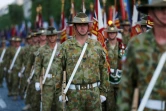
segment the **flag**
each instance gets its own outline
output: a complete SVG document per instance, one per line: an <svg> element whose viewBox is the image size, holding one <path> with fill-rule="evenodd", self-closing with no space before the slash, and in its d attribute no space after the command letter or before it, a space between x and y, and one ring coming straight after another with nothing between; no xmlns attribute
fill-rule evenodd
<svg viewBox="0 0 166 111"><path fill-rule="evenodd" d="M98 42L99 41L103 48L106 54L107 64L108 68L108 72L110 72L110 66L108 60L109 62L108 53L106 49L105 39L103 31L104 30L104 26L102 18L104 18L102 16L102 12L100 4L100 1L98 0L96 0L95 9L95 10L96 17L98 21L98 25L97 38Z"/></svg>
<svg viewBox="0 0 166 111"><path fill-rule="evenodd" d="M123 21L126 20L126 14L125 7L124 0L120 0L120 6L122 19Z"/></svg>
<svg viewBox="0 0 166 111"><path fill-rule="evenodd" d="M61 15L61 29L62 31L61 36L61 41L60 39L61 43L62 43L67 40L67 36L66 29L65 21L64 12L62 12Z"/></svg>
<svg viewBox="0 0 166 111"><path fill-rule="evenodd" d="M19 35L20 37L24 37L25 39L26 35L26 26L25 21L23 21L20 27L19 31Z"/></svg>
<svg viewBox="0 0 166 111"><path fill-rule="evenodd" d="M42 12L41 14L42 8L40 4L37 8L37 13L36 17L35 26L37 29L43 27Z"/></svg>
<svg viewBox="0 0 166 111"><path fill-rule="evenodd" d="M82 0L82 10L84 14L86 11L85 4L84 0Z"/></svg>

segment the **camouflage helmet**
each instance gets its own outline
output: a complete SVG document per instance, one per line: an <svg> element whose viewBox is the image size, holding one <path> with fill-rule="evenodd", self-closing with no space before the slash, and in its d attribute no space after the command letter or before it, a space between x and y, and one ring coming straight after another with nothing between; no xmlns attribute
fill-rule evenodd
<svg viewBox="0 0 166 111"><path fill-rule="evenodd" d="M63 31L58 31L53 27L48 27L46 34L48 36L55 35L61 33Z"/></svg>
<svg viewBox="0 0 166 111"><path fill-rule="evenodd" d="M33 30L31 34L31 37L38 37L40 35L38 31L37 30Z"/></svg>
<svg viewBox="0 0 166 111"><path fill-rule="evenodd" d="M146 20L142 20L138 22L135 23L141 25L142 26L146 26L147 25L147 21Z"/></svg>
<svg viewBox="0 0 166 111"><path fill-rule="evenodd" d="M94 21L90 21L88 17L85 13L81 12L77 13L77 14L73 19L73 21L67 23L72 24L76 24L89 23L93 22Z"/></svg>
<svg viewBox="0 0 166 111"><path fill-rule="evenodd" d="M120 31L122 31L115 26L116 25L112 25L110 26L109 26L103 31L108 32L115 32L115 33Z"/></svg>
<svg viewBox="0 0 166 111"><path fill-rule="evenodd" d="M29 34L27 35L26 39L30 39L32 37L31 33L27 33Z"/></svg>
<svg viewBox="0 0 166 111"><path fill-rule="evenodd" d="M123 26L127 25L130 26L130 22L128 20L124 20L121 24Z"/></svg>
<svg viewBox="0 0 166 111"><path fill-rule="evenodd" d="M14 41L17 42L21 42L21 38L19 37L15 37Z"/></svg>
<svg viewBox="0 0 166 111"><path fill-rule="evenodd" d="M47 34L47 30L44 28L39 28L38 32L40 36L41 35L46 35Z"/></svg>
<svg viewBox="0 0 166 111"><path fill-rule="evenodd" d="M13 37L9 40L11 41L15 41L15 37Z"/></svg>
<svg viewBox="0 0 166 111"><path fill-rule="evenodd" d="M166 7L166 0L152 0L150 4L141 5L137 7L138 11L143 13L146 14L147 14L149 9L152 9L162 7Z"/></svg>

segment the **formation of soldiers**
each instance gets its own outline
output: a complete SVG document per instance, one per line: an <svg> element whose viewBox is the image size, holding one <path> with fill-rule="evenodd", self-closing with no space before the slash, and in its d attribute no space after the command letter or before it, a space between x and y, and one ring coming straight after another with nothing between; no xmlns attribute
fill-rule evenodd
<svg viewBox="0 0 166 111"><path fill-rule="evenodd" d="M128 111L132 108L136 110L142 99L146 89L152 77L162 53L166 51L166 37L157 33L158 29L162 30L166 27L166 23L165 19L162 19L162 14L165 14L166 8L166 0L152 0L152 4L138 7L138 10L144 13L148 14L154 17L154 29L148 29L145 20L137 23L141 25L143 33L131 39L130 31L131 29L129 20L122 23L123 30L122 35L122 39L118 37L118 33L122 31L112 24L104 30L107 34L106 41L106 45L107 53L98 41L91 38L88 33L90 20L86 14L81 12L76 15L70 23L73 24L75 32L75 36L67 40L61 45L59 41L59 35L62 31L58 31L53 27L48 27L48 29L41 28L33 31L28 35L26 39L27 44L24 48L20 46L21 40L19 37L13 37L9 40L11 45L7 48L5 45L5 40L1 40L0 59L0 87L4 87L2 85L3 77L7 78L6 79L8 90L8 96L13 96L13 100L17 100L19 95L23 99L25 99L26 106L21 110L42 111L99 111ZM165 99L166 91L162 88L166 85L164 78L165 78L166 64L165 64L163 69L150 98L145 106L147 111L165 110ZM134 108L132 104L135 88L139 88L139 97L137 94L136 98L139 98ZM155 108L154 104L158 105ZM108 63L110 67L108 68Z"/></svg>

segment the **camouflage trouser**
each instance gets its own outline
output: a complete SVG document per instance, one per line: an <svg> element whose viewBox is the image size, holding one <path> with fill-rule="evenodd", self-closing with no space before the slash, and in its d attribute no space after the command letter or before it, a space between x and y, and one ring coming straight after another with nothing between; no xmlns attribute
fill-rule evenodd
<svg viewBox="0 0 166 111"><path fill-rule="evenodd" d="M0 68L0 84L1 86L3 82L4 72L2 65Z"/></svg>
<svg viewBox="0 0 166 111"><path fill-rule="evenodd" d="M20 86L19 93L21 97L23 97L25 90L26 84L27 86L27 81L25 77L22 77L20 81L20 85L19 83Z"/></svg>
<svg viewBox="0 0 166 111"><path fill-rule="evenodd" d="M116 102L117 94L117 90L115 89L110 89L112 88L111 86L107 94L107 98L104 106L103 111L116 111Z"/></svg>
<svg viewBox="0 0 166 111"><path fill-rule="evenodd" d="M35 83L33 81L32 83L31 92L32 90L31 95L31 111L40 111L40 102L41 96L40 95L40 91L36 91L35 87Z"/></svg>
<svg viewBox="0 0 166 111"><path fill-rule="evenodd" d="M19 87L19 82L18 71L17 70L13 70L11 76L12 74L12 93L15 97L16 96L20 93L18 93Z"/></svg>
<svg viewBox="0 0 166 111"><path fill-rule="evenodd" d="M11 92L12 90L12 79L11 78L12 74L9 74L7 71L6 75L6 79L8 91Z"/></svg>
<svg viewBox="0 0 166 111"><path fill-rule="evenodd" d="M101 105L100 96L99 88L97 87L92 89L86 90L69 90L67 94L68 100L67 105L66 103L67 107L67 111L102 111Z"/></svg>
<svg viewBox="0 0 166 111"><path fill-rule="evenodd" d="M55 89L54 85L45 85L43 86L42 97L42 111L50 111L53 104L54 95L54 91Z"/></svg>

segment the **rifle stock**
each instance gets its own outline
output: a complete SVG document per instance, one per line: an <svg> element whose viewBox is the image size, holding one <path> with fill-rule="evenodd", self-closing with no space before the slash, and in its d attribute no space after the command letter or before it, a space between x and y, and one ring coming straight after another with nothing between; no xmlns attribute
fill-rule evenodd
<svg viewBox="0 0 166 111"><path fill-rule="evenodd" d="M40 89L41 93L41 97L40 106L40 111L42 111L42 96L43 84L42 83L45 72L45 70L43 66L42 71L40 78L40 87L41 91Z"/></svg>
<svg viewBox="0 0 166 111"><path fill-rule="evenodd" d="M135 87L134 92L133 98L132 107L131 111L137 111L138 107L139 95L139 90L140 89L136 88Z"/></svg>
<svg viewBox="0 0 166 111"><path fill-rule="evenodd" d="M66 94L63 93L66 87L66 71L63 71L63 77L62 90L62 105L63 111L66 111Z"/></svg>

